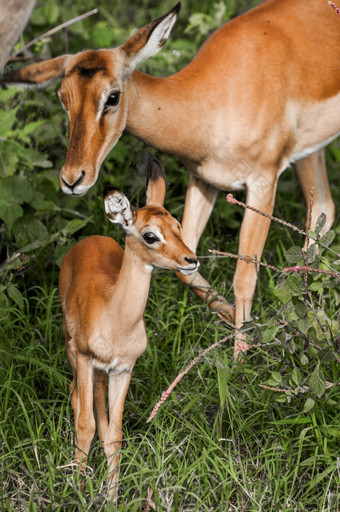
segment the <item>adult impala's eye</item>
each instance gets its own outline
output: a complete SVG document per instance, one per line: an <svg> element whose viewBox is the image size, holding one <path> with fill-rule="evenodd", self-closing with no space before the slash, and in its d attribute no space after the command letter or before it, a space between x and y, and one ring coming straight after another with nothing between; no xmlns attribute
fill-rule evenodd
<svg viewBox="0 0 340 512"><path fill-rule="evenodd" d="M151 245L158 241L160 241L159 240L155 234L151 232L148 232L143 235L143 237L144 241L149 245Z"/></svg>
<svg viewBox="0 0 340 512"><path fill-rule="evenodd" d="M105 104L104 109L106 109L109 107L113 106L117 106L119 102L120 98L120 94L118 91L110 94L107 99Z"/></svg>

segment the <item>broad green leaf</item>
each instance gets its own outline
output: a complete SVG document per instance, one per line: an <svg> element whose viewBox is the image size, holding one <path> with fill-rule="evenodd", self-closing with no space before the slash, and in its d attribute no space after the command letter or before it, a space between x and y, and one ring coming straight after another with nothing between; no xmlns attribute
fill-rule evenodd
<svg viewBox="0 0 340 512"><path fill-rule="evenodd" d="M292 295L296 295L300 296L301 295L302 287L302 279L300 275L298 274L289 274L287 278L287 280L290 291Z"/></svg>
<svg viewBox="0 0 340 512"><path fill-rule="evenodd" d="M14 203L21 204L26 202L27 204L33 197L33 190L27 178L20 176L12 176L5 178L0 181L0 199L1 199L10 203Z"/></svg>
<svg viewBox="0 0 340 512"><path fill-rule="evenodd" d="M32 215L27 214L23 217L17 220L15 224L15 238L19 249L31 243L36 240L42 240L47 239L48 235L48 231L42 222L37 218Z"/></svg>
<svg viewBox="0 0 340 512"><path fill-rule="evenodd" d="M23 309L24 303L23 297L21 293L17 287L16 286L10 285L9 287L8 285L7 292L8 296L12 299L14 303L18 305L20 309Z"/></svg>
<svg viewBox="0 0 340 512"><path fill-rule="evenodd" d="M74 219L68 222L65 227L61 230L64 235L71 235L81 229L89 223L92 219L90 216L89 218L83 219Z"/></svg>
<svg viewBox="0 0 340 512"><path fill-rule="evenodd" d="M308 398L304 404L303 413L307 413L311 411L315 404L315 400L311 399L313 398Z"/></svg>
<svg viewBox="0 0 340 512"><path fill-rule="evenodd" d="M52 24L56 22L58 18L59 14L59 8L55 1L53 0L47 0L44 7L44 13L46 20L49 24Z"/></svg>
<svg viewBox="0 0 340 512"><path fill-rule="evenodd" d="M12 127L16 120L16 113L19 107L15 107L8 111L4 111L0 109L0 116L1 120L0 125L0 137L4 137L8 136L8 132L12 129Z"/></svg>
<svg viewBox="0 0 340 512"><path fill-rule="evenodd" d="M92 40L95 47L100 48L110 47L112 45L113 41L113 36L112 31L108 29L107 23L103 21L101 21L97 23L93 29L92 34Z"/></svg>
<svg viewBox="0 0 340 512"><path fill-rule="evenodd" d="M307 251L307 262L309 265L315 262L315 261L317 254L317 246L315 243L311 245L310 246Z"/></svg>
<svg viewBox="0 0 340 512"><path fill-rule="evenodd" d="M294 265L303 260L303 255L302 250L301 248L297 246L293 246L285 253L285 257L288 263Z"/></svg>
<svg viewBox="0 0 340 512"><path fill-rule="evenodd" d="M295 367L292 372L291 377L292 380L295 385L300 386L302 381L302 375L299 369Z"/></svg>
<svg viewBox="0 0 340 512"><path fill-rule="evenodd" d="M11 230L16 220L23 216L23 210L20 205L31 200L33 196L33 190L30 184L26 178L19 176L11 176L0 180L0 217L5 223L9 230Z"/></svg>
<svg viewBox="0 0 340 512"><path fill-rule="evenodd" d="M293 297L292 300L294 307L296 313L299 318L304 318L307 314L309 310L307 306L303 301L296 297Z"/></svg>
<svg viewBox="0 0 340 512"><path fill-rule="evenodd" d="M318 235L324 226L326 222L326 215L323 213L320 213L322 214L318 217L314 230Z"/></svg>
<svg viewBox="0 0 340 512"><path fill-rule="evenodd" d="M301 354L300 359L301 364L304 366L308 364L308 359L306 355L305 354Z"/></svg>
<svg viewBox="0 0 340 512"><path fill-rule="evenodd" d="M322 396L326 389L326 385L324 376L321 368L319 363L318 363L312 373L309 380L309 384L312 392L320 398Z"/></svg>
<svg viewBox="0 0 340 512"><path fill-rule="evenodd" d="M10 203L10 202L0 198L0 217L5 223L8 229L11 231L13 226L17 219L23 216L23 210L20 205L14 203Z"/></svg>
<svg viewBox="0 0 340 512"><path fill-rule="evenodd" d="M334 230L330 230L321 237L320 242L324 244L325 246L329 247L333 241L335 237L335 232Z"/></svg>

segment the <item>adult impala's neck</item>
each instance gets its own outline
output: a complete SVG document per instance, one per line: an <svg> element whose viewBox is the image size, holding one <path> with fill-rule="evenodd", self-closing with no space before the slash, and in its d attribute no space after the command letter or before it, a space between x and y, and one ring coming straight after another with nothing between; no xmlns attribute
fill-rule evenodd
<svg viewBox="0 0 340 512"><path fill-rule="evenodd" d="M117 317L120 324L124 325L127 331L132 330L142 320L149 292L152 271L152 267L146 265L134 251L133 246L133 242L126 236L126 243L123 261L118 278L114 286L112 298L111 299L112 309Z"/></svg>
<svg viewBox="0 0 340 512"><path fill-rule="evenodd" d="M160 150L184 157L197 151L197 143L192 136L194 117L191 112L192 103L181 87L182 79L180 73L164 78L158 78L136 71L130 77L127 85L128 103L128 110L126 127L127 131L148 144Z"/></svg>

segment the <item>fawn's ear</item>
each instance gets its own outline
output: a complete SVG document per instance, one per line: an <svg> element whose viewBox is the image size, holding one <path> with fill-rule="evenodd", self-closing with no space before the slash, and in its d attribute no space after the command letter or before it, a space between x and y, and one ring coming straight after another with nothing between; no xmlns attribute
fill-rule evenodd
<svg viewBox="0 0 340 512"><path fill-rule="evenodd" d="M124 52L126 63L131 70L131 71L140 63L157 53L164 46L177 19L181 6L180 1L171 11L159 18L149 23L140 29L123 44L119 48Z"/></svg>
<svg viewBox="0 0 340 512"><path fill-rule="evenodd" d="M147 174L146 189L146 204L149 205L153 204L155 205L162 206L164 202L166 191L166 179L164 171L160 163L155 159L151 159L149 165Z"/></svg>
<svg viewBox="0 0 340 512"><path fill-rule="evenodd" d="M117 190L113 189L104 192L104 199L105 209L108 219L113 223L117 223L122 225L124 229L131 227L134 221L134 213L131 206L129 201L123 193Z"/></svg>
<svg viewBox="0 0 340 512"><path fill-rule="evenodd" d="M65 55L37 63L32 64L19 69L0 77L0 86L4 85L27 88L41 88L45 87L55 80L64 76L67 62L71 56L69 55Z"/></svg>

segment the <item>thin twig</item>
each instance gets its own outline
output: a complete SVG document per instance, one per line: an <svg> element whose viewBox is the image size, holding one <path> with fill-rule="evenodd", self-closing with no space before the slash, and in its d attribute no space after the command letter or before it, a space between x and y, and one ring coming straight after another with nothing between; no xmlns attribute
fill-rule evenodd
<svg viewBox="0 0 340 512"><path fill-rule="evenodd" d="M154 407L148 419L147 418L147 423L151 422L157 413L159 409L168 397L178 383L191 369L199 360L212 350L216 348L227 341L235 336L233 332L232 334L228 335L204 350L197 357L193 359L187 367L179 374L171 384L166 391L163 392L161 398ZM247 344L247 351L249 347Z"/></svg>
<svg viewBox="0 0 340 512"><path fill-rule="evenodd" d="M226 256L244 261L247 263L252 263L271 269L276 272L280 273L284 272L283 271L276 267L260 261L256 259L249 256L237 255L236 255L232 253L215 250L209 249L209 252L218 255Z"/></svg>
<svg viewBox="0 0 340 512"><path fill-rule="evenodd" d="M329 1L328 3L330 4L337 13L340 17L340 10L334 3Z"/></svg>
<svg viewBox="0 0 340 512"><path fill-rule="evenodd" d="M98 13L98 9L96 8L65 22L52 29L41 35L35 38L14 52L12 56L10 57L9 61L14 57L15 57L22 52L26 50L39 41L43 39L51 36L57 32L65 28L90 16Z"/></svg>
<svg viewBox="0 0 340 512"><path fill-rule="evenodd" d="M312 213L314 198L314 193L315 187L312 187L310 191L310 196L309 213L308 218L307 233L310 229L311 231L312 219ZM310 238L306 236L305 241L305 248L308 249L309 245Z"/></svg>
<svg viewBox="0 0 340 512"><path fill-rule="evenodd" d="M11 256L1 265L0 270L0 274L4 272L7 266L13 262L13 261L21 256L21 254L20 252L16 252Z"/></svg>
<svg viewBox="0 0 340 512"><path fill-rule="evenodd" d="M230 192L226 197L227 202L231 204L236 204L254 212L271 220L279 223L297 232L302 235L311 239L316 242L324 248L328 250L337 256L340 256L337 252L332 249L306 232L298 228L294 225L283 220L273 216L265 213L258 209L235 199L233 195Z"/></svg>
<svg viewBox="0 0 340 512"><path fill-rule="evenodd" d="M296 272L302 271L313 272L322 274L327 275L329 275L338 279L340 279L340 273L338 272L329 271L321 269L314 268L307 266L296 266L292 267L284 267L283 272Z"/></svg>

